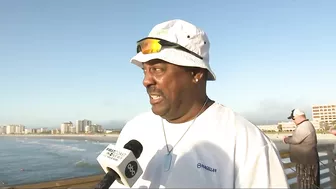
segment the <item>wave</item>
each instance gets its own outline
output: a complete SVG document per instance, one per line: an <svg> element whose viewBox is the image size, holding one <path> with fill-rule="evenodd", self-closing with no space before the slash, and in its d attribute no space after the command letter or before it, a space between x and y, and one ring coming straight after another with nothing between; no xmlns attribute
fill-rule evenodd
<svg viewBox="0 0 336 189"><path fill-rule="evenodd" d="M99 168L99 165L95 164L92 164L87 162L83 159L79 161L78 160L75 164L75 167L84 168Z"/></svg>
<svg viewBox="0 0 336 189"><path fill-rule="evenodd" d="M19 141L26 144L41 144L40 141Z"/></svg>
<svg viewBox="0 0 336 189"><path fill-rule="evenodd" d="M53 151L49 151L45 153L48 155L59 157L67 157L65 156Z"/></svg>
<svg viewBox="0 0 336 189"><path fill-rule="evenodd" d="M38 140L36 141L20 141L18 142L22 142L22 143L30 145L30 144L37 145L35 144L40 145L48 149L52 149L54 151L55 149L65 151L86 151L86 149L80 148L75 146L67 145L63 143L58 144L46 143L40 143L42 142Z"/></svg>
<svg viewBox="0 0 336 189"><path fill-rule="evenodd" d="M112 144L114 143L101 142L93 142L93 144L98 145L109 146L107 145Z"/></svg>
<svg viewBox="0 0 336 189"><path fill-rule="evenodd" d="M37 182L58 179L61 177L68 177L89 175L103 172L96 158L104 148L104 144L100 143L92 144L92 141L83 142L85 141L65 140L53 140L41 138L21 138L17 139L7 137L9 138L0 142L0 188L4 185L16 185L27 181L32 182Z"/></svg>
<svg viewBox="0 0 336 189"><path fill-rule="evenodd" d="M81 148L74 146L67 145L57 144L48 144L48 148L63 150L68 151L86 151L86 149Z"/></svg>

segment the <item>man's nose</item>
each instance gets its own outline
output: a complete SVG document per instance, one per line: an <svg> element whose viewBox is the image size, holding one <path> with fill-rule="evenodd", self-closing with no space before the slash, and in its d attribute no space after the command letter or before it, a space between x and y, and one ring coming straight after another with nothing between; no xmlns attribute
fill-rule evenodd
<svg viewBox="0 0 336 189"><path fill-rule="evenodd" d="M150 86L154 84L155 84L155 82L151 73L150 72L146 72L145 70L144 75L143 83L144 87L148 88Z"/></svg>

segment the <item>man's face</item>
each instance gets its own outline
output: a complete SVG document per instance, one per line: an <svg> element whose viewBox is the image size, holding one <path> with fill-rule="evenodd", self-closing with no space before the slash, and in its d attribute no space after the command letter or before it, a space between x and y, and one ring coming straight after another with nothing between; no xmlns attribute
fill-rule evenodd
<svg viewBox="0 0 336 189"><path fill-rule="evenodd" d="M297 124L297 119L296 118L292 118L293 121L296 126Z"/></svg>
<svg viewBox="0 0 336 189"><path fill-rule="evenodd" d="M295 125L297 125L301 122L303 122L301 121L305 119L305 116L297 116L293 118L293 123L294 121Z"/></svg>
<svg viewBox="0 0 336 189"><path fill-rule="evenodd" d="M144 76L143 84L146 88L149 95L150 102L152 106L153 113L167 119L173 120L178 118L183 115L181 115L192 101L192 96L193 78L192 74L182 67L165 62L161 60L155 59L157 60L152 60L143 64Z"/></svg>

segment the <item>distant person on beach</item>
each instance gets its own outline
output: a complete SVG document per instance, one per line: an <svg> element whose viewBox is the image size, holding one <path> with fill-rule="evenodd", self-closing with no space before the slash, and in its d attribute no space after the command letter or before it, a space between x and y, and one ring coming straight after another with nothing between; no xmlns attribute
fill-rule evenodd
<svg viewBox="0 0 336 189"><path fill-rule="evenodd" d="M133 139L139 140L143 147L143 151L138 160L144 172L132 188L157 188L161 187L170 188L288 188L287 180L279 153L273 142L268 139L256 126L229 108L207 97L206 88L207 82L216 80L216 77L209 64L209 53L210 43L206 33L192 24L182 20L171 20L156 25L151 31L148 36L138 41L135 49L137 53L130 61L144 71L143 84L147 91L152 111L141 113L126 123L117 141L117 146L123 147L126 143ZM111 188L119 188L123 186L115 181Z"/></svg>
<svg viewBox="0 0 336 189"><path fill-rule="evenodd" d="M281 133L282 131L282 125L278 125L277 128L277 138L279 138L280 131Z"/></svg>
<svg viewBox="0 0 336 189"><path fill-rule="evenodd" d="M292 119L296 126L297 126L292 135L293 136L286 136L283 138L283 142L290 145L290 161L296 163L296 168L298 188L310 188L319 188L320 184L320 176L319 161L319 157L317 149L317 140L316 131L313 125L306 117L304 112L298 109L293 109L288 119Z"/></svg>
<svg viewBox="0 0 336 189"><path fill-rule="evenodd" d="M336 129L332 127L329 128L329 133L330 133L336 136Z"/></svg>

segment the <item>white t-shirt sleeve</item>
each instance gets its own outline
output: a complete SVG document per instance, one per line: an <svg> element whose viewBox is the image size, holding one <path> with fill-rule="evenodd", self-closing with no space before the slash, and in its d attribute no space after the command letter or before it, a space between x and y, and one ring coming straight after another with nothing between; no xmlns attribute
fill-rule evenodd
<svg viewBox="0 0 336 189"><path fill-rule="evenodd" d="M269 144L260 149L257 153L253 154L249 154L252 156L246 157L247 161L245 165L239 168L238 174L236 180L235 187L238 188L289 188L287 180L280 157L275 147Z"/></svg>

